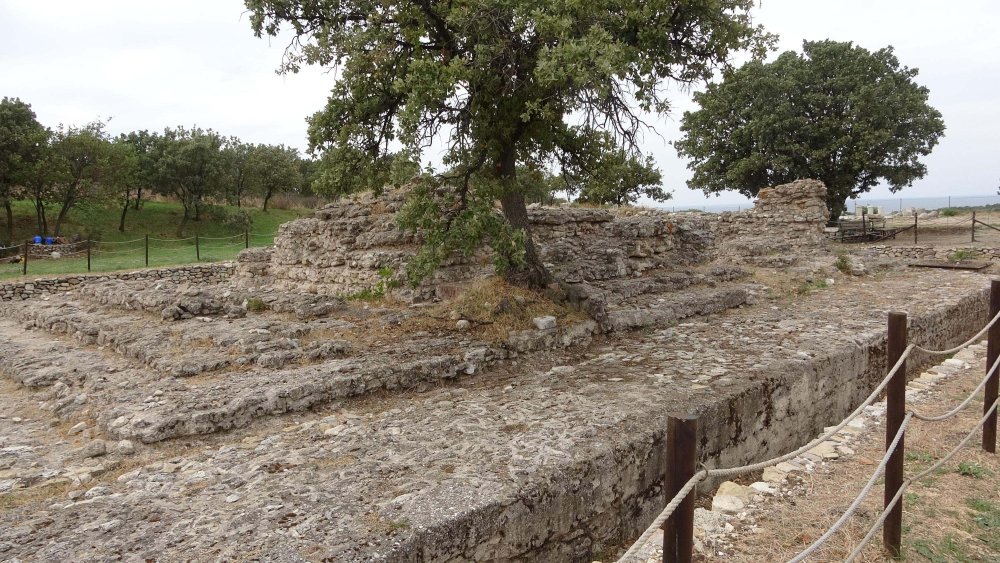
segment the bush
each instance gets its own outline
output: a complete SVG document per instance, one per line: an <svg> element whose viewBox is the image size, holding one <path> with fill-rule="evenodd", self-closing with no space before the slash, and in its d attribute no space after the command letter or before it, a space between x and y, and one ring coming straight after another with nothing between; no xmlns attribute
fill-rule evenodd
<svg viewBox="0 0 1000 563"><path fill-rule="evenodd" d="M851 271L851 267L850 262L845 252L838 252L836 260L833 265L841 272L848 275Z"/></svg>
<svg viewBox="0 0 1000 563"><path fill-rule="evenodd" d="M251 312L258 313L262 312L268 309L267 304L261 299L257 297L252 297L247 300L246 307L247 311Z"/></svg>
<svg viewBox="0 0 1000 563"><path fill-rule="evenodd" d="M939 211L939 217L953 217L959 215L959 210L952 208L946 208Z"/></svg>

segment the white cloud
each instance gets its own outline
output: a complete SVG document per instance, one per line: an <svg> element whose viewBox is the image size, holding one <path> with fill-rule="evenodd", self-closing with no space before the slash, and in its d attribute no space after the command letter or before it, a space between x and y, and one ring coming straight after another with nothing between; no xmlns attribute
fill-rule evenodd
<svg viewBox="0 0 1000 563"><path fill-rule="evenodd" d="M79 123L113 116L112 132L195 124L255 142L281 143L305 149L305 117L323 107L333 79L320 69L306 69L298 75L278 76L273 71L280 64L284 43L255 38L240 0L123 1L8 0L0 5L0 95L18 97L32 104L44 124ZM928 160L929 176L903 192L904 196L993 193L1000 173L994 163L1000 140L996 130L1000 109L996 76L1000 75L999 40L991 28L1000 18L1000 2L974 0L950 7L927 0L843 0L836 2L792 0L762 0L756 11L758 21L781 36L780 49L798 49L803 39L851 40L871 50L892 44L903 64L921 69L917 80L931 89L931 102L943 113L948 127L945 138ZM663 168L665 181L681 205L702 201L701 194L682 187L689 173L666 141L677 138L679 117L692 106L687 93L676 93L673 113L656 121L659 135L645 135L646 146ZM731 194L717 201L741 201L741 197Z"/></svg>

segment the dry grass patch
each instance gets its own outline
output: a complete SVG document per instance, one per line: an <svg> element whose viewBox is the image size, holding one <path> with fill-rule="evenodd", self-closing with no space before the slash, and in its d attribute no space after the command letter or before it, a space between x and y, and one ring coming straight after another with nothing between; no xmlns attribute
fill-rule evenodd
<svg viewBox="0 0 1000 563"><path fill-rule="evenodd" d="M511 285L499 277L471 282L463 292L452 301L439 304L429 311L428 315L453 330L456 322L453 316L472 322L471 333L487 341L502 342L506 340L510 332L533 328L532 319L542 316L554 316L563 324L588 320L587 314L554 301L543 292Z"/></svg>

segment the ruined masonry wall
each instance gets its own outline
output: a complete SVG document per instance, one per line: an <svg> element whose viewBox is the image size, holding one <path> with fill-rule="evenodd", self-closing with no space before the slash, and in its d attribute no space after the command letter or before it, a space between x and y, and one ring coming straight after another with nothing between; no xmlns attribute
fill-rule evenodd
<svg viewBox="0 0 1000 563"><path fill-rule="evenodd" d="M862 252L869 254L875 254L891 258L913 260L949 260L957 252L969 253L972 260L1000 261L1000 248L992 247L979 247L973 246L945 248L926 246L900 246L878 245L864 248Z"/></svg>
<svg viewBox="0 0 1000 563"><path fill-rule="evenodd" d="M419 237L396 227L394 216L404 203L406 192L396 191L377 198L367 193L342 200L318 210L310 217L281 225L273 250L249 249L237 257L237 279L243 282L290 286L306 290L322 288L324 292L349 294L373 287L380 281L380 270L401 273L420 247ZM638 276L653 269L706 261L711 240L710 220L693 215L672 215L652 210L630 210L615 212L605 209L567 207L553 208L532 207L528 209L534 239L541 257L556 277L570 283ZM429 294L446 290L449 284L487 277L494 270L488 254L483 250L469 257L455 256L444 263L419 293Z"/></svg>
<svg viewBox="0 0 1000 563"><path fill-rule="evenodd" d="M729 212L720 214L715 235L721 239L753 238L767 239L799 247L825 245L824 228L829 217L826 201L827 190L822 182L815 180L799 180L791 183L760 190L754 208L744 212L736 213Z"/></svg>
<svg viewBox="0 0 1000 563"><path fill-rule="evenodd" d="M198 265L92 275L78 275L8 283L0 285L0 301L22 300L58 292L67 291L87 282L98 282L110 280L145 280L154 281L165 280L177 283L219 283L230 279L235 267L232 262Z"/></svg>

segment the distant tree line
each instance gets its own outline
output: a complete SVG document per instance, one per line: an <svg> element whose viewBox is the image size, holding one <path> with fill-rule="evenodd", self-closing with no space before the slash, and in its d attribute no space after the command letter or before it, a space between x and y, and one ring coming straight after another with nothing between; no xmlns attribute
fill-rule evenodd
<svg viewBox="0 0 1000 563"><path fill-rule="evenodd" d="M0 103L0 199L5 215L5 239L10 242L14 236L13 200L30 200L34 206L38 235L61 236L67 215L74 207L86 203L115 205L121 209L119 230L124 232L128 210L138 210L150 193L171 197L181 204L183 213L177 227L178 234L182 233L190 221L199 221L208 210L217 221L220 216L236 225L249 227L249 216L246 212L219 213L218 203L244 207L249 200L259 201L265 212L274 195L284 193L310 195L315 166L311 159L301 157L295 148L277 145L247 143L234 136L227 137L210 129L177 127L165 129L161 132L142 130L113 136L107 132L106 122L95 121L81 127L60 125L53 129L39 123L30 105L16 98L4 97Z"/></svg>

